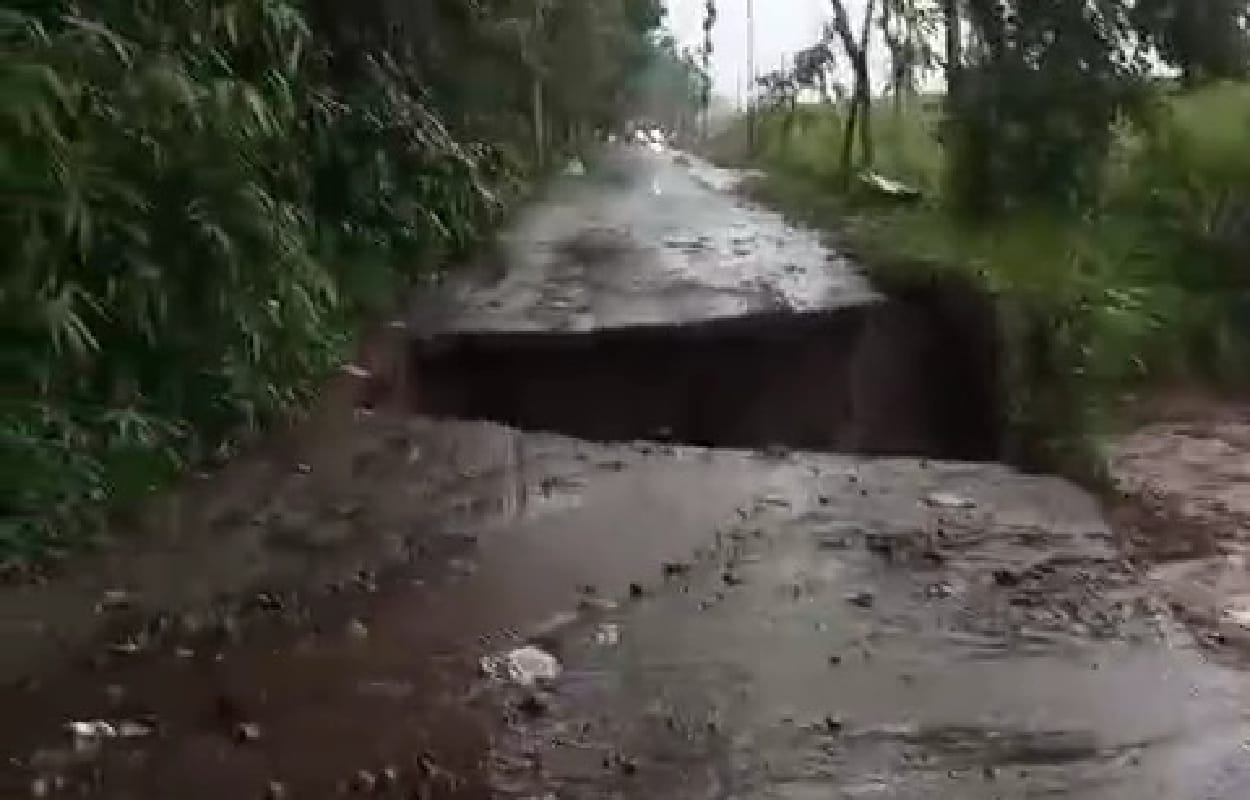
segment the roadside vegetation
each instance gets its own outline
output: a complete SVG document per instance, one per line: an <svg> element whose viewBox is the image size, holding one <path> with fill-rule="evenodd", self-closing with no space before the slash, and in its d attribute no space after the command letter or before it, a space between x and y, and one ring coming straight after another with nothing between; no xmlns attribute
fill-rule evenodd
<svg viewBox="0 0 1250 800"><path fill-rule="evenodd" d="M135 502L193 465L226 458L254 433L306 409L321 382L349 356L358 325L394 308L405 287L431 276L470 249L527 187L594 135L632 114L692 125L707 86L696 60L661 37L663 6L656 0L416 0L410 3L277 0L98 0L92 3L0 1L0 189L4 196L0 285L0 562L61 550L100 529L110 510Z"/></svg>
<svg viewBox="0 0 1250 800"><path fill-rule="evenodd" d="M962 282L998 305L1005 359L1002 376L1015 457L1028 463L1084 472L1098 468L1098 436L1114 431L1126 397L1153 387L1196 384L1221 391L1250 386L1250 106L1245 2L1186 3L1179 0L1016 2L893 0L869 4L871 17L850 21L834 0L834 22L819 43L795 57L793 70L764 76L755 123L738 118L708 144L715 158L764 168L758 192L790 212L838 232L884 286L909 286L933 280ZM869 98L866 50L874 41L886 45L892 66L883 97ZM881 175L920 190L918 199L891 194L863 176ZM951 89L923 95L916 88L923 79Z"/></svg>

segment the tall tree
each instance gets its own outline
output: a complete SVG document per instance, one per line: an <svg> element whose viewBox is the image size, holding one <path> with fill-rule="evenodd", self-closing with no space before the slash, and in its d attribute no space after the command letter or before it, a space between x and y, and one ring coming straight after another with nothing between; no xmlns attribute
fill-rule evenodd
<svg viewBox="0 0 1250 800"><path fill-rule="evenodd" d="M1242 77L1246 74L1250 53L1247 32L1248 3L1244 0L1137 0L1131 11L1133 22L1145 38L1153 45L1165 62L1180 69L1184 83L1190 86L1206 81Z"/></svg>
<svg viewBox="0 0 1250 800"><path fill-rule="evenodd" d="M712 85L711 74L711 58L714 51L714 45L712 35L718 16L715 0L705 0L705 14L703 20L703 32L704 38L701 49L702 69L705 80L702 88L701 99L703 122L703 129L702 134L706 138L708 132Z"/></svg>
<svg viewBox="0 0 1250 800"><path fill-rule="evenodd" d="M869 167L873 161L873 149L871 127L871 79L868 52L871 28L875 10L875 0L868 0L861 30L857 38L850 17L842 0L830 0L833 13L832 31L840 40L852 69L854 79L852 97L844 130L841 159L841 169L844 181L849 182L853 166L855 135L859 134L862 163Z"/></svg>
<svg viewBox="0 0 1250 800"><path fill-rule="evenodd" d="M948 117L947 165L953 196L965 210L981 218L1025 205L1045 205L1070 210L1083 207L1098 189L1116 118L1134 110L1143 64L1135 60L1134 36L1123 0L965 0L969 30Z"/></svg>

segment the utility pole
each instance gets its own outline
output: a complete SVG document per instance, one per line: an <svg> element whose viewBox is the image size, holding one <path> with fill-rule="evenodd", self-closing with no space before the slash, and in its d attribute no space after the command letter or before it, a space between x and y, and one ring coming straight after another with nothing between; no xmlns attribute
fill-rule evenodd
<svg viewBox="0 0 1250 800"><path fill-rule="evenodd" d="M755 33L754 0L747 0L747 89L748 137L748 153L753 155L755 150L756 128L755 89Z"/></svg>

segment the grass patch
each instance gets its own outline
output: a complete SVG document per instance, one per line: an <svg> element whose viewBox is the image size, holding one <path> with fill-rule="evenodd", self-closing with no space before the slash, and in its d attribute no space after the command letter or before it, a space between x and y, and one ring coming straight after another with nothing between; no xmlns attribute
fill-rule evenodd
<svg viewBox="0 0 1250 800"><path fill-rule="evenodd" d="M916 105L897 116L883 106L874 121L879 172L909 182L926 192L923 202L904 206L885 203L858 190L841 191L837 166L842 118L834 107L803 108L792 117L782 112L763 115L758 125L756 157L744 159L745 125L739 122L713 143L713 157L726 162L749 162L767 173L753 188L763 200L808 223L835 232L843 248L857 255L883 289L900 288L931 280L964 282L991 300L998 310L1005 362L1001 370L1012 441L1008 443L1012 457L1028 465L1097 477L1101 438L1115 432L1124 397L1160 384L1201 383L1210 388L1239 391L1250 385L1250 274L1245 266L1250 250L1250 86L1223 85L1166 101L1150 130L1121 131L1107 172L1102 205L1077 218L1020 213L990 225L958 221L947 209L941 194L943 163L934 110Z"/></svg>

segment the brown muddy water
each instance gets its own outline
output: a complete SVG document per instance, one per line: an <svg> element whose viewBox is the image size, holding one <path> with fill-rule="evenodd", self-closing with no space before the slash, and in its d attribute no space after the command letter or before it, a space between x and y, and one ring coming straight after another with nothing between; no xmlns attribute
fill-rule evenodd
<svg viewBox="0 0 1250 800"><path fill-rule="evenodd" d="M1023 474L999 463L1001 432L993 325L952 296L878 297L812 236L719 190L708 170L637 152L618 156L622 181L578 183L538 205L513 236L514 265L497 284L463 290L467 312L440 330L389 329L360 359L370 378L338 380L311 421L154 505L141 529L64 566L48 580L0 589L0 797L227 798L978 798L1221 800L1250 797L1249 704L1244 668L1164 590L1148 553L1109 528L1097 499L1060 478ZM540 648L560 668L532 686L482 667L524 645ZM1144 476L1159 455L1146 440L1128 451ZM612 259L581 246L587 230L615 241Z"/></svg>

